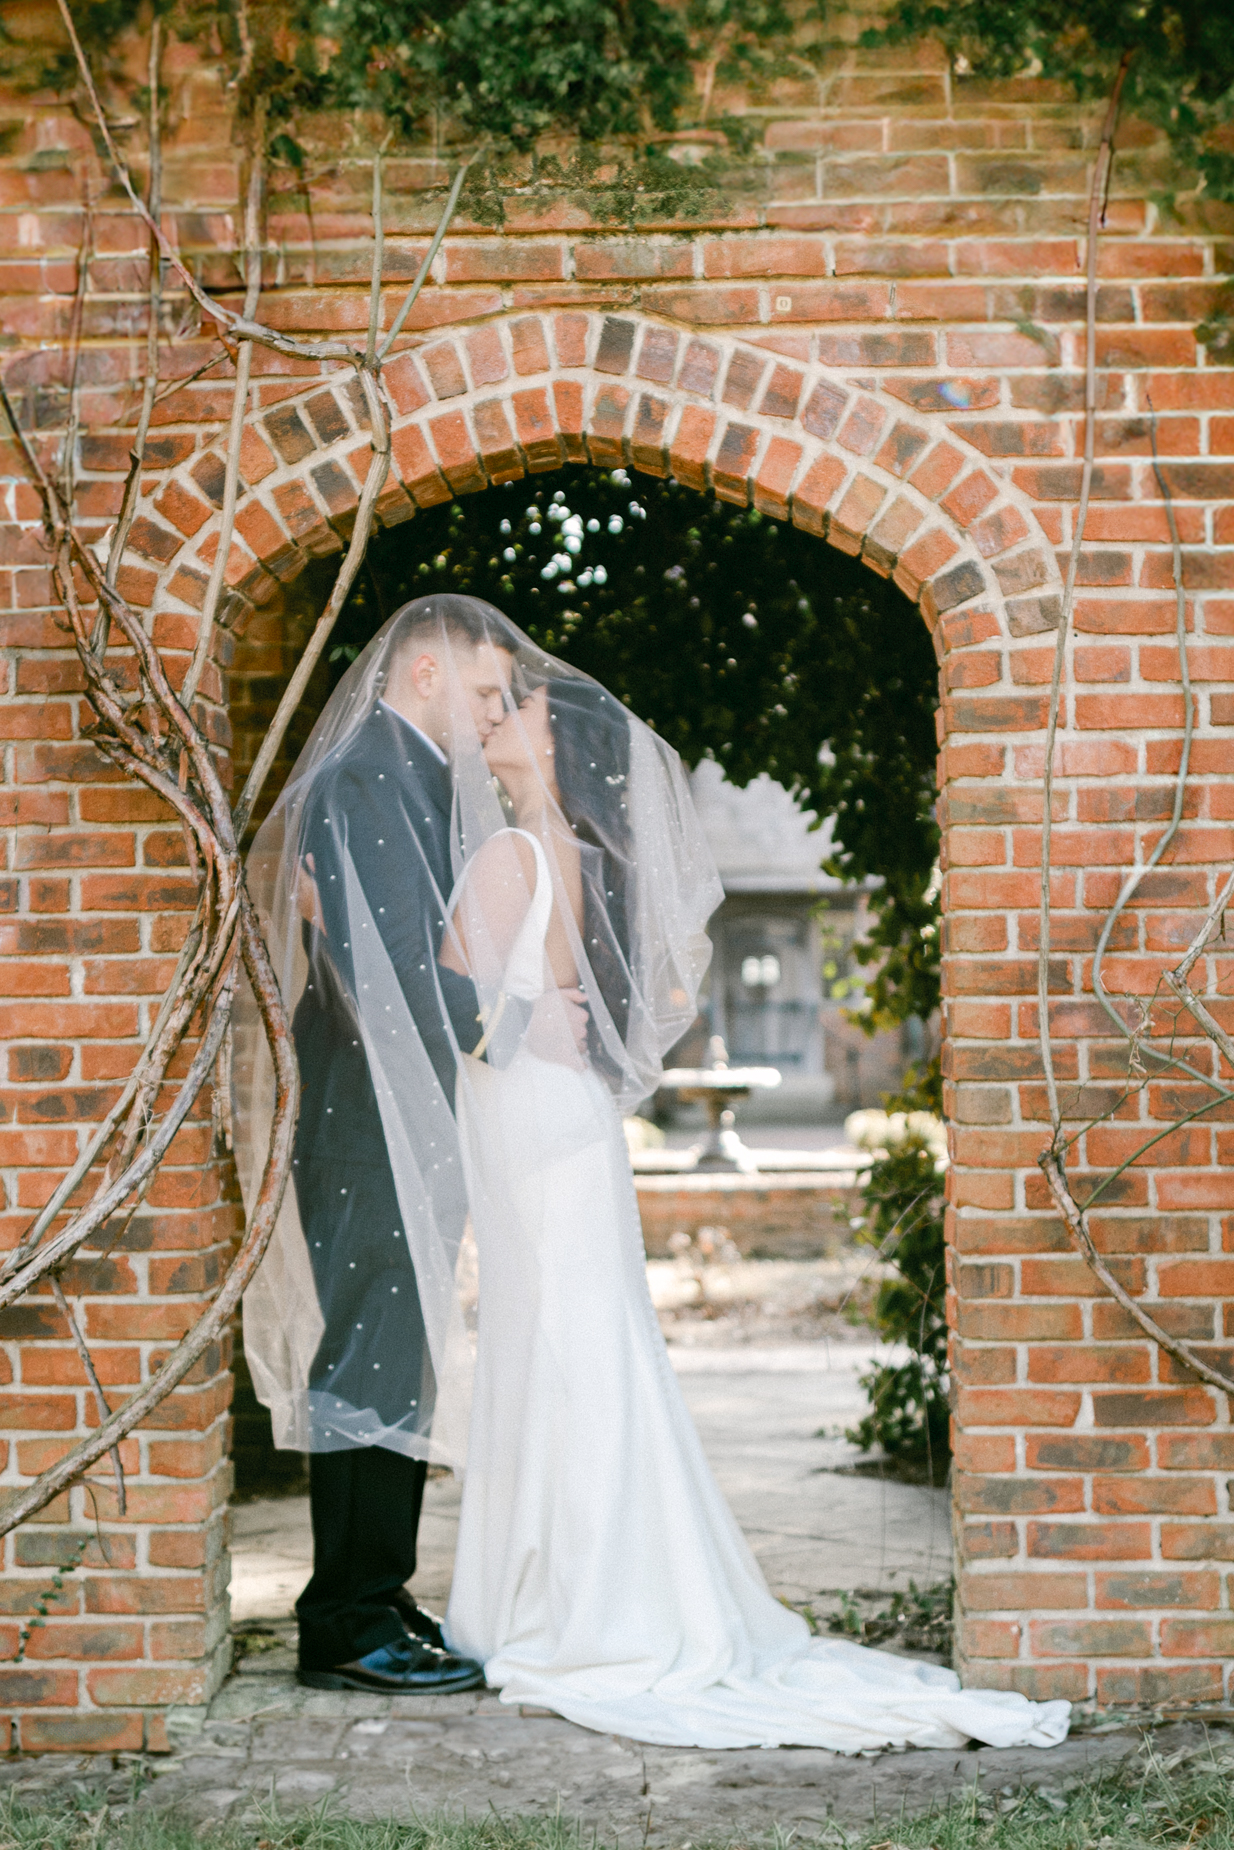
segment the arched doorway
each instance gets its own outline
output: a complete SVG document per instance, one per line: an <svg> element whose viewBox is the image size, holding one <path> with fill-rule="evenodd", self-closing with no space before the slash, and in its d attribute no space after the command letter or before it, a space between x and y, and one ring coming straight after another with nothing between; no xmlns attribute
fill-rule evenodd
<svg viewBox="0 0 1234 1850"><path fill-rule="evenodd" d="M863 1161L843 1129L855 1105L879 1106L877 1083L853 1100L845 1053L862 1044L885 1092L903 1090L902 1024L932 1036L938 984L914 957L938 848L933 814L937 664L920 616L896 586L809 534L673 481L569 463L563 468L447 501L373 538L297 728L302 736L328 691L390 615L415 597L445 590L497 603L542 645L592 673L679 749L704 792L741 821L742 794L794 810L785 783L828 829L801 842L817 880L795 888L747 819L735 870L714 840L727 894L708 930L716 949L700 1017L667 1066L701 1066L718 1038L734 1065L772 1066L782 1081L740 1122L753 1172L710 1178L689 1161L707 1125L702 1107L663 1087L628 1124L652 1288L673 1360L711 1456L776 1591L826 1623L863 1618L915 1582L941 1606L952 1563L944 1496L948 1455L943 1330L944 1266L936 1193L911 1185L877 1251L854 1235ZM241 1353L235 1406L240 1544L232 1595L240 1618L288 1617L287 1585L271 1600L271 1556L309 1573L308 1511L269 1501L298 1461L254 1445L264 1421L249 1392ZM908 990L883 973L880 1018L895 1016L897 1028L865 1041L839 1000L855 977L824 982L872 906ZM416 1592L432 1608L447 1594L458 1494L452 1483L430 1482ZM237 646L232 710L269 711L280 689L265 679L268 618ZM896 1264L906 1234L935 1243L927 1296L893 1329L869 1313L916 1288ZM328 559L308 568L293 589L308 610L324 608L335 569ZM917 1075L916 1098L937 1096Z"/></svg>
<svg viewBox="0 0 1234 1850"><path fill-rule="evenodd" d="M1000 888L992 899L950 872L950 830L1008 816L1017 799L987 784L1015 778L1007 741L1043 724L1030 641L1056 620L1058 571L1030 504L974 447L920 415L904 415L903 396L795 355L791 360L749 341L697 335L636 315L569 313L506 316L400 356L385 373L395 410L392 473L377 506L391 528L452 497L578 462L672 478L818 536L885 575L920 606L942 668L943 900L979 914L949 936L948 959L958 993L991 980L976 961L988 949L1009 950L1014 929L982 915L1022 903ZM349 529L371 452L355 396L338 382L314 381L250 422L245 437L242 498L226 575L233 592L226 619L238 634L252 621L266 628L274 655L286 655L278 605L312 558L338 552ZM192 618L217 540L222 476L218 455L207 451L179 469L152 511L179 531L149 521L136 538L163 581L162 597ZM951 1209L963 1216L1017 1201L1014 1139L975 1128L952 1140ZM958 1119L981 1127L988 1109L979 1080L990 1064L974 1057L957 1076ZM965 1004L965 1033L986 1034L980 1010ZM977 1507L971 1513L978 1576L984 1528Z"/></svg>

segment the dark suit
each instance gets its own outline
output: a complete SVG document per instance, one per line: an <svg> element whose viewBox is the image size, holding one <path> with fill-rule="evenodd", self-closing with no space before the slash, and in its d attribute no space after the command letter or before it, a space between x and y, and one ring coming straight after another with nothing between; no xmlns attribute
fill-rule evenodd
<svg viewBox="0 0 1234 1850"><path fill-rule="evenodd" d="M298 1603L303 1666L327 1669L394 1639L401 1629L388 1601L415 1571L417 1527L426 1466L395 1449L360 1446L331 1434L319 1411L331 1394L393 1426L415 1408L423 1431L434 1393L433 1373L376 1095L356 1019L344 872L346 848L421 1038L448 1101L454 1097L455 1053L442 1006L459 1047L471 1052L482 1035L473 985L438 964L450 875L451 775L419 734L388 708L376 706L344 749L322 767L306 801L299 852L312 855L324 926L305 929L311 973L292 1022L302 1086L292 1172L325 1328L310 1374L315 1448L310 1462L315 1574Z"/></svg>

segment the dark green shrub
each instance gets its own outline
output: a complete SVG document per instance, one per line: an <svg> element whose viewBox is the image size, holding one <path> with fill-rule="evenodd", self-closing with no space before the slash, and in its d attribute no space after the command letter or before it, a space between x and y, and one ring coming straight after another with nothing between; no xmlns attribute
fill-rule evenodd
<svg viewBox="0 0 1234 1850"><path fill-rule="evenodd" d="M946 1477L950 1456L943 1210L944 1176L937 1166L937 1141L910 1120L874 1162L863 1193L865 1212L858 1236L895 1267L897 1275L881 1283L874 1311L874 1324L884 1341L906 1347L910 1353L904 1361L876 1365L860 1379L870 1401L870 1411L846 1436L866 1450L878 1448L899 1471L940 1484Z"/></svg>

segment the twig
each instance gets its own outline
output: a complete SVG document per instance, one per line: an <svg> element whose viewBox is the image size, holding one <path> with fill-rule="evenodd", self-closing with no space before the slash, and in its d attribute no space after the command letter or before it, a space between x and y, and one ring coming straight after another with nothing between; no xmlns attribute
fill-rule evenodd
<svg viewBox="0 0 1234 1850"><path fill-rule="evenodd" d="M53 1272L49 1281L59 1309L66 1321L94 1394L101 1423L109 1417L110 1411L88 1347L68 1304L58 1276ZM120 1451L118 1445L111 1448L111 1457L115 1478L118 1514L123 1517L126 1513L126 1487Z"/></svg>
<svg viewBox="0 0 1234 1850"><path fill-rule="evenodd" d="M1070 1191L1059 1155L1052 1148L1041 1155L1039 1162L1056 1205L1089 1267L1108 1292L1156 1344L1211 1385L1228 1394L1234 1392L1234 1378L1223 1375L1201 1359L1187 1343L1169 1334L1117 1280L1097 1251L1088 1228L1085 1211L1078 1206Z"/></svg>
<svg viewBox="0 0 1234 1850"><path fill-rule="evenodd" d="M173 379L156 394L153 401L156 406L176 392L195 382L215 366L231 360L230 354L225 351L204 362L192 372L182 378Z"/></svg>
<svg viewBox="0 0 1234 1850"><path fill-rule="evenodd" d="M291 676L235 808L234 823L237 838L242 839L287 730L337 620L365 555L376 505L390 467L390 438L384 406L372 375L363 371L359 377L366 396L372 429L373 460L365 479L351 540L328 601Z"/></svg>
<svg viewBox="0 0 1234 1850"><path fill-rule="evenodd" d="M391 327L377 349L377 360L384 361L401 331L429 273L454 214L466 174L471 164L470 160L461 164L456 174L432 240L409 292Z"/></svg>
<svg viewBox="0 0 1234 1850"><path fill-rule="evenodd" d="M161 262L157 239L152 236L150 245L145 378L120 513L111 542L106 571L107 582L114 586L138 504L144 453L153 407L157 400L159 319L161 310ZM151 28L148 77L150 96L149 146L150 166L149 189L149 215L157 224L161 215L162 169L160 87L161 21L156 13ZM92 645L99 655L105 651L108 619L105 606L100 606L98 628Z"/></svg>
<svg viewBox="0 0 1234 1850"><path fill-rule="evenodd" d="M369 315L364 363L370 371L374 368L377 356L377 344L380 327L381 293L384 251L383 193L383 177L382 170L383 148L377 151L374 158L372 199L373 241L371 272Z"/></svg>
<svg viewBox="0 0 1234 1850"><path fill-rule="evenodd" d="M196 650L180 695L185 708L192 707L212 642L230 552L238 496L241 448L247 408L253 343L245 337L238 347L226 463L222 512L217 549L201 615ZM262 257L260 219L264 166L265 100L259 100L256 111L245 217L245 279L244 320L255 317L262 281Z"/></svg>
<svg viewBox="0 0 1234 1850"><path fill-rule="evenodd" d="M1103 125L1090 198L1086 275L1085 442L1081 486L1056 642L1050 697L1043 785L1042 863L1037 976L1038 1032L1052 1128L1051 1144L1038 1160L1052 1197L1080 1253L1101 1285L1158 1346L1205 1382L1227 1393L1234 1392L1234 1381L1206 1363L1187 1342L1170 1335L1119 1282L1095 1248L1085 1212L1073 1196L1065 1171L1066 1152L1052 1052L1049 1012L1050 889L1053 779L1063 669L1092 482L1095 449L1097 240L1108 192L1119 104L1132 53L1123 52ZM1180 541L1170 493L1161 468L1156 444L1156 417L1150 402L1153 469L1165 503L1173 552L1177 635L1184 702L1183 741L1170 821L1147 858L1131 870L1104 922L1094 956L1092 989L1123 1037L1134 1037L1105 992L1100 969L1117 921L1146 874L1157 865L1177 833L1183 813L1195 711L1186 648L1186 617ZM1229 1060L1234 1044L1189 987L1185 978L1211 937L1215 921L1234 886L1232 875L1178 969L1163 978ZM1088 1205L1151 1146L1234 1095L1188 1063L1149 1047L1140 1047L1143 1054L1209 1085L1218 1095L1156 1133L1098 1184Z"/></svg>
<svg viewBox="0 0 1234 1850"><path fill-rule="evenodd" d="M1116 922L1147 873L1156 867L1177 833L1182 818L1194 727L1194 699L1189 670L1186 625L1186 606L1180 542L1171 493L1161 469L1157 446L1157 419L1150 400L1150 437L1154 474L1163 497L1172 544L1176 603L1176 631L1184 706L1184 724L1179 769L1176 776L1171 820L1146 860L1129 873L1105 922L1093 957L1092 986L1105 1011L1124 1035L1127 1031L1125 1024L1107 995L1100 970Z"/></svg>
<svg viewBox="0 0 1234 1850"><path fill-rule="evenodd" d="M1050 870L1054 761L1061 697L1061 679L1073 609L1074 593L1091 489L1095 451L1097 251L1100 225L1122 92L1133 53L1126 50L1121 59L1110 96L1096 160L1090 198L1086 260L1085 440L1080 496L1056 638L1047 729L1043 786L1042 861L1037 980L1038 1029L1052 1127L1057 1135L1061 1122L1049 1024Z"/></svg>
<svg viewBox="0 0 1234 1850"><path fill-rule="evenodd" d="M88 288L93 236L93 207L87 178L84 183L83 231L77 266L76 283L67 346L71 359L68 386L68 411L61 467L62 496L70 518L74 516L76 493L76 455L80 418L80 400L79 393L82 335L85 301Z"/></svg>
<svg viewBox="0 0 1234 1850"><path fill-rule="evenodd" d="M247 0L236 0L236 16L237 30L241 45L242 56L236 71L226 87L233 91L243 85L251 73L255 50L248 13Z"/></svg>

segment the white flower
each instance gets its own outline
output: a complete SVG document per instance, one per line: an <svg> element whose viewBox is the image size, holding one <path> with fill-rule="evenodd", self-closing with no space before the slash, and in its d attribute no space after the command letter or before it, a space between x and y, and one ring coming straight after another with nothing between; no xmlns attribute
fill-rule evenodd
<svg viewBox="0 0 1234 1850"><path fill-rule="evenodd" d="M508 562L513 562L516 558L516 550L512 547L507 547L503 552L503 559Z"/></svg>
<svg viewBox="0 0 1234 1850"><path fill-rule="evenodd" d="M920 1137L934 1155L936 1171L940 1172L948 1166L946 1127L942 1120L927 1112L897 1113L888 1115L885 1111L872 1109L852 1113L845 1121L845 1135L849 1143L877 1155L886 1154L890 1149L910 1136Z"/></svg>
<svg viewBox="0 0 1234 1850"><path fill-rule="evenodd" d="M610 534L617 534L623 531L624 523L620 515L614 514L609 518L608 525L608 530Z"/></svg>
<svg viewBox="0 0 1234 1850"><path fill-rule="evenodd" d="M592 578L596 584L602 585L607 582L607 572L605 567L601 564L592 568Z"/></svg>

